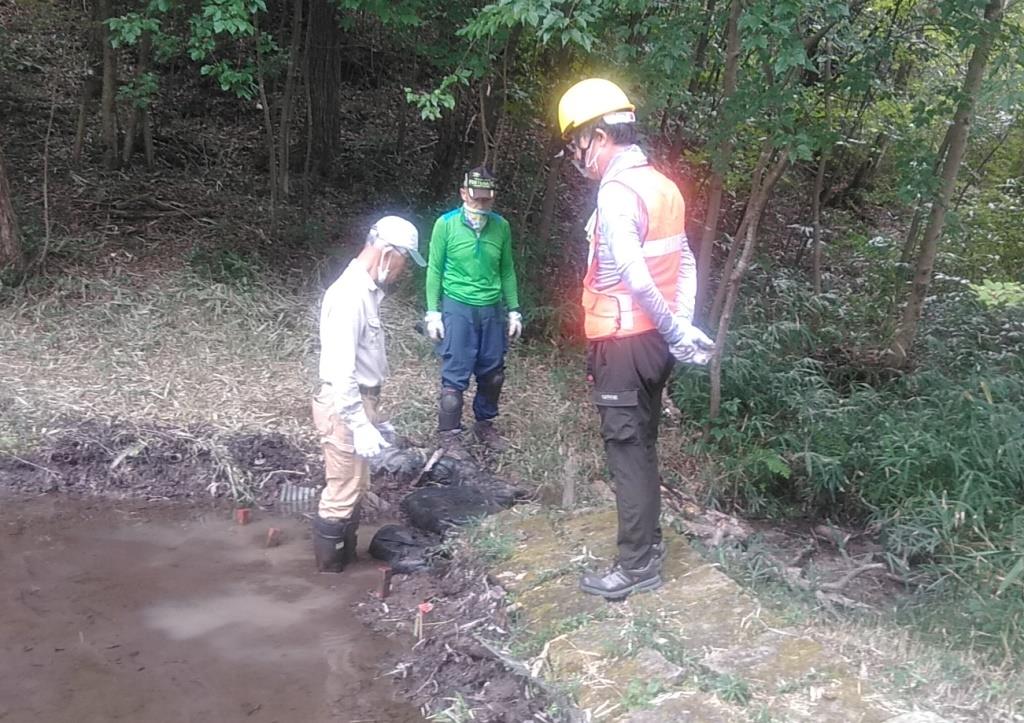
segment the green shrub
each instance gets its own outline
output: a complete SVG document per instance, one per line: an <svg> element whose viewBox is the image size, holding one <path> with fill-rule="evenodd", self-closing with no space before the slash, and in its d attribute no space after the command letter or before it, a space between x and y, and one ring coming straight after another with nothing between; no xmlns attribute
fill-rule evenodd
<svg viewBox="0 0 1024 723"><path fill-rule="evenodd" d="M853 334L874 311L862 307L887 303L882 298L854 293L813 298L804 291L807 285L776 277L765 294L764 279L755 274L748 284L761 290L756 304L748 302L733 332L723 365L722 412L713 424L707 418L707 374L701 369L683 368L674 383L674 398L692 424L709 432L698 445L715 458L722 473L710 491L719 503L738 507L749 513L799 512L834 518L881 523L886 549L895 567L925 563L946 593L971 603L974 640L999 641L998 650L1024 655L1024 636L1019 634L1024 616L1024 437L1024 315L1018 307L986 308L960 281L946 279L944 293L929 302L915 353L916 367L908 374L885 368L876 349L887 340Z"/></svg>

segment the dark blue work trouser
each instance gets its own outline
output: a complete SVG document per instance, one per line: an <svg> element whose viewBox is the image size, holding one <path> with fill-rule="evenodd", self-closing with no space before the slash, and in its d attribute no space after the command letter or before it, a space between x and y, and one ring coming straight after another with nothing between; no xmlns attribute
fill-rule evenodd
<svg viewBox="0 0 1024 723"><path fill-rule="evenodd" d="M508 344L505 315L501 304L480 307L468 305L443 296L441 306L445 335L439 345L438 352L442 359L442 386L463 392L468 388L471 376L475 376L477 380L477 391L472 407L477 421L491 420L498 415L497 398L489 399L480 392L480 379L504 369L504 359Z"/></svg>

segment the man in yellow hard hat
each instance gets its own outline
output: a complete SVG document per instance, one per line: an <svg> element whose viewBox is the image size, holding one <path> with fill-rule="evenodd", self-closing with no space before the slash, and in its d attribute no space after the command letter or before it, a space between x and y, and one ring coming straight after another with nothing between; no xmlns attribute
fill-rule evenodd
<svg viewBox="0 0 1024 723"><path fill-rule="evenodd" d="M704 364L709 358L713 342L692 324L696 287L695 261L686 238L684 201L675 183L652 167L638 144L634 105L617 85L605 79L594 78L578 82L561 97L558 109L559 123L571 162L584 177L600 182L596 209L588 221L589 257L582 298L590 363L594 381L593 395L600 417L607 462L615 483L618 518L618 559L607 573L592 573L581 578L581 590L610 599L621 599L632 593L659 587L666 550L660 530L660 479L656 446L663 391L675 361Z"/></svg>

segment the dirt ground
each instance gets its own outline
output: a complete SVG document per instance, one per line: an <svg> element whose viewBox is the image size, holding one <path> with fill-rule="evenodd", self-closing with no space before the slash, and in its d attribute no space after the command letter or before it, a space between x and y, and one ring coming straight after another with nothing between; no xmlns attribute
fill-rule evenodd
<svg viewBox="0 0 1024 723"><path fill-rule="evenodd" d="M259 516L248 526L237 526L225 512L123 500L55 496L17 497L0 492L0 722L114 721L326 721L403 723L424 720L418 710L401 697L382 666L398 654L401 644L363 626L351 609L378 580L377 564L365 554L341 576L319 575L313 570L308 532L303 521ZM269 526L283 529L283 544L267 549L263 543ZM374 530L366 528L359 537L364 550Z"/></svg>

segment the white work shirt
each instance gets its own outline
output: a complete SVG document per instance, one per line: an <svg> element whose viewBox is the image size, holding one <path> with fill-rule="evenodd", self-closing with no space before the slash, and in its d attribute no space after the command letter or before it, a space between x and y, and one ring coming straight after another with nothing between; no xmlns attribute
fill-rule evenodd
<svg viewBox="0 0 1024 723"><path fill-rule="evenodd" d="M371 278L363 264L354 259L342 274L326 291L322 301L320 319L320 334L321 348L319 375L321 382L331 386L324 388L332 405L332 411L347 421L355 414L363 409L360 387L380 387L389 372L386 355L384 334L379 315L380 302L384 293Z"/></svg>
<svg viewBox="0 0 1024 723"><path fill-rule="evenodd" d="M588 223L588 237L599 231L595 285L598 290L615 287L621 279L630 290L634 299L645 311L667 342L673 344L682 338L684 328L692 323L696 291L696 263L688 243L684 237L677 283L674 314L653 280L643 254L642 243L647 234L648 220L646 208L635 192L622 183L613 183L618 174L628 169L649 164L646 156L638 146L633 145L624 149L613 158L600 182L596 210Z"/></svg>

